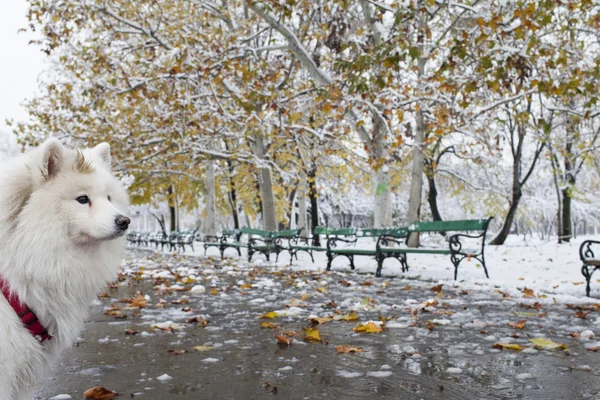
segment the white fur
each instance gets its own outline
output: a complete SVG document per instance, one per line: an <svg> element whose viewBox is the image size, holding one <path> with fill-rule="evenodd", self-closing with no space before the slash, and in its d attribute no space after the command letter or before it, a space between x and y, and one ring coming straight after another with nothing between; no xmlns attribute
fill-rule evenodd
<svg viewBox="0 0 600 400"><path fill-rule="evenodd" d="M42 345L23 326L5 298L0 293L0 399L30 400L36 385L57 359L61 351L71 346L82 328L92 299L107 282L115 279L124 247L123 233L115 225L115 218L128 212L129 201L125 189L110 171L110 147L105 143L83 151L85 158L91 162L94 172L80 173L75 170L76 152L66 148L56 139L49 139L38 148L15 159L0 168L0 273L9 283L12 290L32 309L53 338ZM91 204L81 204L75 199L83 194L89 197Z"/></svg>

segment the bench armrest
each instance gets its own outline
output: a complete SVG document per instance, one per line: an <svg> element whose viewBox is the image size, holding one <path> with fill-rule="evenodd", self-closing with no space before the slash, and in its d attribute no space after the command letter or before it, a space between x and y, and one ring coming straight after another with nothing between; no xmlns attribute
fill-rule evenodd
<svg viewBox="0 0 600 400"><path fill-rule="evenodd" d="M248 245L250 246L259 245L261 244L256 242L261 242L265 245L269 245L273 244L273 239L269 238L251 238L248 241Z"/></svg>
<svg viewBox="0 0 600 400"><path fill-rule="evenodd" d="M585 240L581 245L579 250L580 258L583 261L594 258L596 257L592 249L593 244L594 245L600 245L600 241L592 240ZM598 253L600 256L600 251Z"/></svg>
<svg viewBox="0 0 600 400"><path fill-rule="evenodd" d="M380 237L379 235L376 245L376 249L378 250L383 246L387 246L391 243L393 243L401 245L406 242L406 238L402 238L390 235L381 235Z"/></svg>
<svg viewBox="0 0 600 400"><path fill-rule="evenodd" d="M219 243L221 242L223 238L222 236L211 235L207 235L205 236L204 237L203 242L215 243Z"/></svg>
<svg viewBox="0 0 600 400"><path fill-rule="evenodd" d="M335 236L337 237L329 237L327 240L327 249L329 249L337 247L337 242L342 242L346 243L353 244L357 242L357 238L349 239L343 239L339 237Z"/></svg>
<svg viewBox="0 0 600 400"><path fill-rule="evenodd" d="M482 254L485 245L484 241L485 235L485 231L478 235L460 234L455 234L449 237L449 245L450 249L453 253L466 255L471 256L476 256ZM481 239L481 244L477 247L479 247L479 253L474 254L470 253L465 253L462 249L462 243L460 242L460 238Z"/></svg>

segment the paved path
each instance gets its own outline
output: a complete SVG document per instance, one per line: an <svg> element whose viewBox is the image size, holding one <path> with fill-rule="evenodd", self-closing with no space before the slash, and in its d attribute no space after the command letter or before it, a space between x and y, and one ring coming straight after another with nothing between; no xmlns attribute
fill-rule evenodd
<svg viewBox="0 0 600 400"><path fill-rule="evenodd" d="M119 284L93 305L93 312L79 343L70 351L36 395L39 400L66 393L78 400L86 389L98 385L117 391L122 399L345 399L373 397L395 399L600 399L600 353L586 349L598 345L598 336L585 339L591 332L600 336L600 306L587 305L577 310L525 291L520 298L506 297L500 292L467 292L448 283L435 292L433 282L376 279L370 275L312 272L248 264L242 260L220 260L162 255L136 250L128 253L125 272ZM307 319L310 315L337 319L317 326L322 341L305 342L303 329L311 326ZM568 350L534 350L529 340L542 337L567 346ZM381 321L387 319L382 333L357 333L352 329L367 321ZM298 332L290 346L277 345L274 335ZM492 348L495 343L513 343L529 348L524 351ZM361 353L338 354L337 344L363 348ZM354 310L359 321L338 320ZM275 319L258 319L259 315L278 310ZM204 285L206 293L188 291L196 285ZM261 322L276 324L278 328L261 328ZM141 292L150 300L146 303L135 292ZM136 335L126 334L126 329L138 331ZM130 304L116 301L129 299Z"/></svg>

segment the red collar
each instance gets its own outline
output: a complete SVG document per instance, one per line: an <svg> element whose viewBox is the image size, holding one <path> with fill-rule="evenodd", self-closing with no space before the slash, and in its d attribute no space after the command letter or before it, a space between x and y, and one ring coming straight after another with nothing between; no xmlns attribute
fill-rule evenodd
<svg viewBox="0 0 600 400"><path fill-rule="evenodd" d="M24 303L20 300L16 293L10 291L9 285L4 278L0 275L0 290L23 324L35 338L37 340L41 343L52 338L31 309Z"/></svg>

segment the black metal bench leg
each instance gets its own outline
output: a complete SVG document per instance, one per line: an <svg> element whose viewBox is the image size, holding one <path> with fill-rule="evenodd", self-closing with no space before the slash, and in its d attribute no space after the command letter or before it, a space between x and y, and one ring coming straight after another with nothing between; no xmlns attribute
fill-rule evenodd
<svg viewBox="0 0 600 400"><path fill-rule="evenodd" d="M248 250L248 262L251 262L253 253L253 251L251 251L250 247Z"/></svg>
<svg viewBox="0 0 600 400"><path fill-rule="evenodd" d="M236 249L238 253L238 256L241 257L241 250L238 246Z"/></svg>
<svg viewBox="0 0 600 400"><path fill-rule="evenodd" d="M350 257L349 255L351 269L354 270L355 270L354 260L354 256L352 254Z"/></svg>
<svg viewBox="0 0 600 400"><path fill-rule="evenodd" d="M312 250L311 251L310 249L309 254L311 258L312 263L314 264L315 260L314 262L314 258ZM296 259L298 259L297 254L296 255Z"/></svg>
<svg viewBox="0 0 600 400"><path fill-rule="evenodd" d="M489 276L488 271L486 266L484 254L482 252L481 256L481 260L480 260L483 266L486 277L487 278L489 279Z"/></svg>
<svg viewBox="0 0 600 400"><path fill-rule="evenodd" d="M461 260L454 254L451 255L451 260L453 264L455 269L454 276L454 280L457 280L458 268L459 265Z"/></svg>
<svg viewBox="0 0 600 400"><path fill-rule="evenodd" d="M377 264L376 277L381 277L382 273L381 273L382 271L383 263L385 259L385 256L383 255L378 255L376 256Z"/></svg>
<svg viewBox="0 0 600 400"><path fill-rule="evenodd" d="M590 297L590 288L591 274L587 265L583 265L582 269L581 271L584 276L586 280L586 296L589 297Z"/></svg>
<svg viewBox="0 0 600 400"><path fill-rule="evenodd" d="M326 269L326 271L330 271L333 258L334 258L332 254L328 253L327 255L328 261Z"/></svg>

